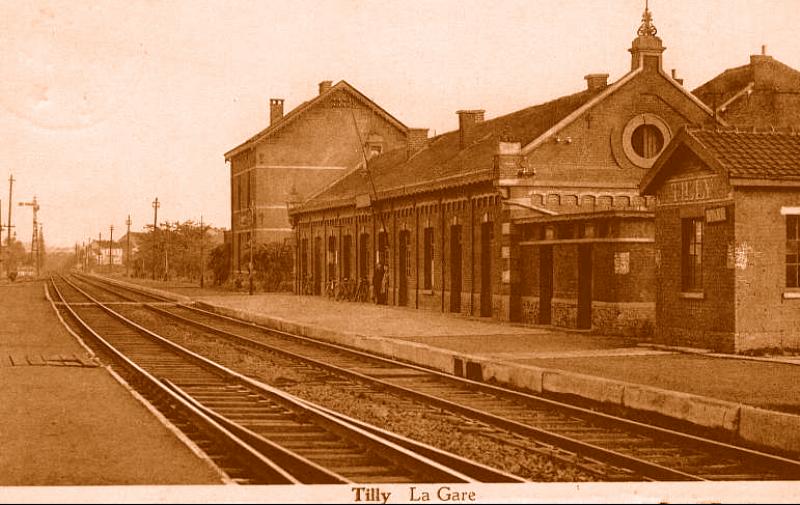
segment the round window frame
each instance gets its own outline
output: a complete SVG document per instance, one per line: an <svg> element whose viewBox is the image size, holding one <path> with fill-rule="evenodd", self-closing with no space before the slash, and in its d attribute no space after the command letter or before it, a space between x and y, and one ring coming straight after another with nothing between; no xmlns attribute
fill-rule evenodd
<svg viewBox="0 0 800 505"><path fill-rule="evenodd" d="M635 165L641 168L651 168L669 143L672 137L672 132L667 123L657 115L649 113L645 113L637 115L630 119L623 130L622 137L622 143L624 152L627 158ZM656 126L663 136L663 144L657 155L650 158L645 158L638 155L634 149L632 142L632 135L637 128L645 124Z"/></svg>

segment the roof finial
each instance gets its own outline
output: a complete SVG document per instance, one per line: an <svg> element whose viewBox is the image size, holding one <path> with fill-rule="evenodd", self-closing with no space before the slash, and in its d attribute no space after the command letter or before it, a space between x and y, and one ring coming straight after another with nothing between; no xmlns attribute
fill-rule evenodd
<svg viewBox="0 0 800 505"><path fill-rule="evenodd" d="M645 8L644 12L642 16L642 23L639 28L637 32L638 36L655 36L657 33L657 29L652 23L652 15L649 10L649 0L645 0Z"/></svg>

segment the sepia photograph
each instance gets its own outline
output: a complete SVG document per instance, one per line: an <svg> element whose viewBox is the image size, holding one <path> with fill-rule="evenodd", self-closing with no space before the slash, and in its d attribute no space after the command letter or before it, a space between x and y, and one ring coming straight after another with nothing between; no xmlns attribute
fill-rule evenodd
<svg viewBox="0 0 800 505"><path fill-rule="evenodd" d="M501 0L0 0L0 503L461 503L795 503L800 501L800 38L796 35L800 0Z"/></svg>

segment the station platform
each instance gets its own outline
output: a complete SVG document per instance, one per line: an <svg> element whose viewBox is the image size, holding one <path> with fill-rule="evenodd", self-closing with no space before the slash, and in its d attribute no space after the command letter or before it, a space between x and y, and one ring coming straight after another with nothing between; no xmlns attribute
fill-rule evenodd
<svg viewBox="0 0 800 505"><path fill-rule="evenodd" d="M724 431L754 445L800 453L800 357L757 358L709 353L703 350L665 347L627 339L545 327L533 327L459 315L371 304L338 301L316 296L300 296L288 293L259 293L252 295L195 288L179 283L135 282L172 294L182 301L193 300L215 311L282 330L331 341L453 373L509 385L534 392L574 395L590 400L657 414L706 428Z"/></svg>
<svg viewBox="0 0 800 505"><path fill-rule="evenodd" d="M42 486L149 484L218 484L223 482L223 476L137 399L63 326L45 295L43 282L0 283L0 435L0 486Z"/></svg>

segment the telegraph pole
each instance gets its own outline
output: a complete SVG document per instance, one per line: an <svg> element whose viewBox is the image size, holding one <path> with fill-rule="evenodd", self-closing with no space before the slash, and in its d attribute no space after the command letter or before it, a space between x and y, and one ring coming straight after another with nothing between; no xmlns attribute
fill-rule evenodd
<svg viewBox="0 0 800 505"><path fill-rule="evenodd" d="M200 222L200 289L204 288L204 241L205 231L203 223L203 217L201 213Z"/></svg>
<svg viewBox="0 0 800 505"><path fill-rule="evenodd" d="M165 242L164 251L165 255L164 262L164 270L165 268L164 277L164 281L169 281L169 256L170 244L171 226L169 221L165 221L163 226L165 229Z"/></svg>
<svg viewBox="0 0 800 505"><path fill-rule="evenodd" d="M157 215L160 204L157 196L153 202L152 201L152 206L154 209L153 234L153 263L152 280L156 280L156 267L157 263L156 254L156 247L157 243L156 239L157 223Z"/></svg>
<svg viewBox="0 0 800 505"><path fill-rule="evenodd" d="M12 213L12 192L13 184L14 180L13 175L10 175L9 180L9 198L8 202L7 233L7 244L11 245L11 241Z"/></svg>
<svg viewBox="0 0 800 505"><path fill-rule="evenodd" d="M37 257L36 262L37 274L38 278L40 274L40 269L43 263L44 257L44 251L42 247L43 241L43 223L39 223L38 237L37 242Z"/></svg>
<svg viewBox="0 0 800 505"><path fill-rule="evenodd" d="M2 218L2 202L0 199L0 274L2 274L4 259L3 253L2 238L3 225Z"/></svg>
<svg viewBox="0 0 800 505"><path fill-rule="evenodd" d="M109 275L112 273L113 267L112 268L113 262L112 248L113 240L113 232L114 228L113 224L111 225L110 226L110 230L109 251Z"/></svg>
<svg viewBox="0 0 800 505"><path fill-rule="evenodd" d="M126 277L130 277L129 272L129 266L131 258L130 253L130 227L132 223L130 213L127 218L125 223L127 226L127 255L125 263L126 269Z"/></svg>
<svg viewBox="0 0 800 505"><path fill-rule="evenodd" d="M98 270L99 272L101 265L102 267L102 232L98 232L98 255L97 262Z"/></svg>

